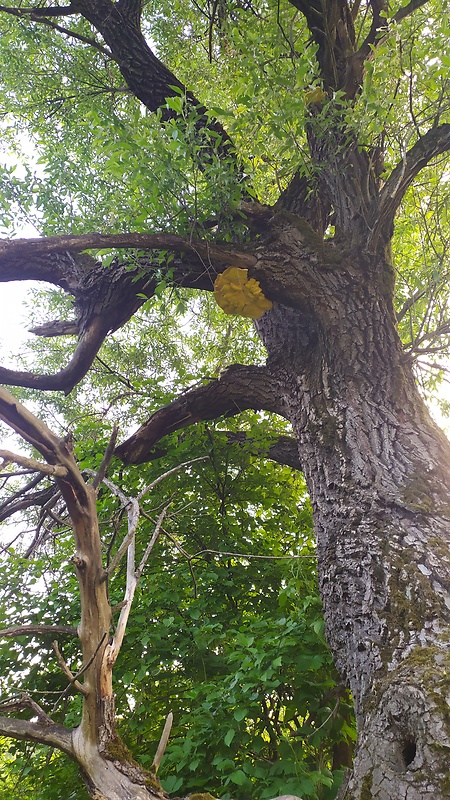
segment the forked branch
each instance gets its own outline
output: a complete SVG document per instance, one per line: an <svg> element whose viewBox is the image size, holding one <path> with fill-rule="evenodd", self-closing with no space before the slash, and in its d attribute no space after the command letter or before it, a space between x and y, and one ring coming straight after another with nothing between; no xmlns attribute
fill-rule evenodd
<svg viewBox="0 0 450 800"><path fill-rule="evenodd" d="M198 242L167 234L143 234L133 233L106 235L96 233L77 236L65 235L34 239L0 240L0 281L33 279L47 281L62 288L74 296L77 319L45 325L35 330L40 336L78 334L78 342L72 358L65 367L55 374L42 374L0 368L0 381L5 384L47 390L63 390L68 394L87 373L104 340L109 333L123 326L154 292L158 281L157 275L164 267L154 257L153 253L135 260L130 271L130 264L125 262L106 267L81 251L87 248L130 248L142 250L158 248L184 254L182 258L175 258L169 265L175 283L185 287L212 290L215 275L230 264L247 268L255 264L256 258L241 251L204 242Z"/></svg>
<svg viewBox="0 0 450 800"><path fill-rule="evenodd" d="M430 129L405 153L403 158L393 170L387 180L371 212L372 232L370 240L372 246L384 232L384 236L391 238L395 214L406 192L418 174L423 169L436 157L450 150L450 123L445 123Z"/></svg>

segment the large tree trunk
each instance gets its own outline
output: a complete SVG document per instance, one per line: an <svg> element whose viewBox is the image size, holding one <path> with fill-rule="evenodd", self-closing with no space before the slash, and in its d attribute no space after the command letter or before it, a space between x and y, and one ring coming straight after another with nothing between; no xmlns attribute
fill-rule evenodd
<svg viewBox="0 0 450 800"><path fill-rule="evenodd" d="M411 367L398 339L390 296L389 262L367 263L355 249L348 256L349 268L321 275L322 285L329 283L329 292L317 292L302 312L277 306L259 321L258 328L268 352L268 363L279 381L279 388L299 443L300 455L313 505L318 548L319 578L329 643L337 665L353 692L358 726L358 738L353 775L340 795L347 800L416 800L449 798L450 751L448 626L450 613L449 515L450 445L430 417L418 394ZM271 242L269 259L285 262L289 255L289 237L285 231L279 243ZM297 256L293 233L290 260L294 270Z"/></svg>

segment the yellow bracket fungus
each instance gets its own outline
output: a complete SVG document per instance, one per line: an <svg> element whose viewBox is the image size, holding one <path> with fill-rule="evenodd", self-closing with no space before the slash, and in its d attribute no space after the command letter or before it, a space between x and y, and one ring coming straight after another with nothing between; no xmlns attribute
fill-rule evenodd
<svg viewBox="0 0 450 800"><path fill-rule="evenodd" d="M258 319L267 311L272 308L272 302L265 297L260 287L259 282L252 278L248 280L248 270L236 267L228 267L224 272L218 275L214 283L214 297L217 303L225 313Z"/></svg>
<svg viewBox="0 0 450 800"><path fill-rule="evenodd" d="M310 91L305 94L305 101L306 105L315 103L319 103L327 97L327 95L319 86Z"/></svg>

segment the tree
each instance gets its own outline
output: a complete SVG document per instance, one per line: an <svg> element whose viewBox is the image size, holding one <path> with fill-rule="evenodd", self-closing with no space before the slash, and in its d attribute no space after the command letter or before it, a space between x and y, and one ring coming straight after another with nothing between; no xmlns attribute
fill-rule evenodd
<svg viewBox="0 0 450 800"><path fill-rule="evenodd" d="M272 411L290 422L313 506L321 589L329 646L354 699L359 734L352 773L341 793L341 798L444 798L448 792L448 670L449 566L448 535L449 444L429 416L416 387L413 362L427 354L426 369L440 370L435 354L448 352L449 336L445 225L448 190L444 159L449 147L447 56L440 51L447 36L445 13L437 2L412 2L405 6L338 2L234 5L220 2L185 10L174 3L151 11L130 0L78 1L66 7L1 8L12 41L16 16L22 44L9 71L5 110L21 109L28 129L50 137L41 146L48 160L47 181L33 175L5 180L4 193L14 214L18 200L29 215L35 206L18 191L32 189L44 216L42 239L3 241L0 250L1 280L39 279L60 287L74 298L75 318L40 326L40 335L78 335L78 344L69 364L53 374L0 369L2 383L34 389L70 391L86 374L107 335L123 326L148 298L166 288L213 291L225 310L252 316L267 353L266 365L232 364L209 383L196 386L156 412L114 452L126 465L146 463L161 438L196 422L235 415L247 409ZM82 590L98 613L85 637L85 720L92 720L69 741L68 733L38 721L39 738L74 754L105 796L151 797L156 790L136 789L130 763L127 780L118 768L111 785L99 745L115 737L110 676L118 644L101 639L109 624L105 582L100 580L101 554L96 543L92 489L79 473L68 446L4 394L2 417L43 455L68 505L83 556L75 565ZM89 86L96 105L77 107L77 130L70 111L57 115L78 82ZM102 711L94 707L87 674L91 668L104 683ZM66 172L70 182L62 191L61 166L67 151L78 157ZM130 171L126 214L121 217L120 181ZM2 720L2 731L21 736L19 720ZM28 82L43 105L36 123ZM84 188L87 165L103 179ZM86 148L104 147L94 170ZM85 123L90 127L82 146L75 147L77 133ZM31 65L25 82L15 77L27 58ZM112 114L111 136L104 137L105 109ZM57 119L56 132L50 133L49 103ZM58 55L62 79L48 68ZM156 42L161 61L146 41L150 36ZM85 253L107 249L106 260ZM90 584L86 565L96 565ZM149 154L150 138L158 158Z"/></svg>

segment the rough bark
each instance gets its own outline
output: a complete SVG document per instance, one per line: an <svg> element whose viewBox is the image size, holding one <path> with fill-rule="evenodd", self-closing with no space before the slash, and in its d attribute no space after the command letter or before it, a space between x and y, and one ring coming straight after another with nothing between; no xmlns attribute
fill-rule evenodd
<svg viewBox="0 0 450 800"><path fill-rule="evenodd" d="M300 274L304 299L299 309L276 305L256 323L268 352L267 368L274 400L283 398L283 412L292 423L313 505L318 548L320 585L329 641L337 666L354 696L359 736L352 776L340 794L346 800L416 800L447 797L450 730L446 702L448 691L448 634L450 618L450 564L449 535L450 445L430 417L418 394L409 361L399 341L392 301L392 267L383 252L363 254L363 247L341 249L339 258L314 256L305 274L303 234L293 216L274 217L270 230L258 242L259 269L269 275L281 261L289 266L278 276ZM186 425L205 413L201 397L192 392ZM152 445L169 429L150 422ZM133 439L117 451L132 460ZM171 405L154 416L157 421L173 413ZM207 410L212 417L215 409L213 402ZM149 430L144 425L141 444Z"/></svg>
<svg viewBox="0 0 450 800"><path fill-rule="evenodd" d="M268 353L267 368L247 368L248 376L265 375L256 395L243 373L230 370L219 381L188 394L156 414L116 452L127 461L139 463L147 457L149 448L165 433L196 421L236 413L244 408L268 408L286 416L292 424L313 505L319 557L319 576L329 642L339 670L353 693L358 725L358 740L353 771L342 790L340 800L444 800L449 794L450 726L448 708L450 585L449 518L450 446L430 418L416 390L410 364L399 342L393 305L394 272L388 256L395 212L410 182L432 158L450 148L449 125L437 125L417 141L381 186L382 152L363 149L332 116L328 131L314 125L321 103L311 106L307 130L312 169L320 175L314 186L297 175L275 208L248 215L254 237L242 259L274 306L257 324ZM75 559L84 611L79 631L85 665L83 719L71 742L94 797L119 798L154 796L116 739L108 642L110 620L93 506L96 494L74 470L67 447L6 400L6 418L49 462L68 468L70 478L56 478L73 520L78 552ZM81 341L68 375L37 377L0 371L1 380L29 386L69 389L84 375L104 337L127 319L140 305L119 265L110 274L66 252L70 244L54 243L53 254L41 240L32 263L11 244L0 251L0 276L14 278L35 277L50 281L73 293L78 304L76 326ZM349 104L360 91L365 63L378 43L380 29L386 27L383 1L373 0L366 7L371 19L366 38L357 49L353 16L360 6L334 0L290 0L303 15L318 49L318 76L330 98L338 90ZM77 0L67 13L80 12L103 37L131 90L150 110L164 106L165 97L183 85L151 52L139 28L139 3ZM205 244L159 244L185 254L176 264L180 284L211 291L214 272L226 263ZM424 3L414 0L392 16L399 21ZM189 92L186 98L200 110L199 124L219 129L203 116L202 105ZM332 241L324 241L323 234L331 219L337 233ZM146 291L152 292L152 270L141 277ZM224 133L224 155L230 156L229 141ZM71 324L59 326L59 333L73 330ZM34 736L16 727L16 735Z"/></svg>
<svg viewBox="0 0 450 800"><path fill-rule="evenodd" d="M416 800L447 797L450 730L445 698L448 693L448 629L450 618L449 488L450 450L447 440L432 422L417 393L410 369L397 337L391 304L383 295L386 264L372 264L370 271L355 251L351 263L359 264L360 280L332 292L317 299L309 322L298 312L275 308L257 324L269 353L268 365L280 373L280 390L287 400L313 505L318 547L319 575L329 642L337 665L353 692L359 732L353 775L340 797L355 800L370 798ZM309 340L306 334L299 348L299 332L309 327ZM330 274L332 287L337 278Z"/></svg>

